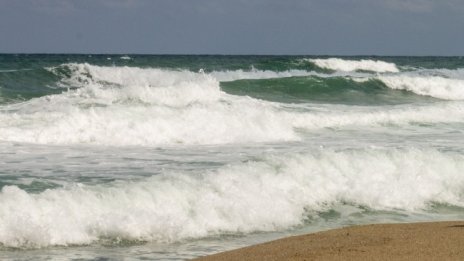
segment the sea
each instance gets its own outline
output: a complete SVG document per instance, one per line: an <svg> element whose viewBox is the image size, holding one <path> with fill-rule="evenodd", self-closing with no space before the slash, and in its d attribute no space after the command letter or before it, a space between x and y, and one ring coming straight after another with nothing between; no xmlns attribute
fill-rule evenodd
<svg viewBox="0 0 464 261"><path fill-rule="evenodd" d="M414 222L464 219L464 59L460 57L298 56L156 55L136 55L0 54L0 260L184 260L290 236L361 224Z"/></svg>

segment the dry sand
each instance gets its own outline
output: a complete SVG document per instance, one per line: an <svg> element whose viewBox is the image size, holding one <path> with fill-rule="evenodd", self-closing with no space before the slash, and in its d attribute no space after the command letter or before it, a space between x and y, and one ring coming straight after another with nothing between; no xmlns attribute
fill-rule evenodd
<svg viewBox="0 0 464 261"><path fill-rule="evenodd" d="M257 245L204 257L197 259L202 261L223 260L464 260L464 221L462 222L444 222L397 224L385 224L357 226L286 238Z"/></svg>

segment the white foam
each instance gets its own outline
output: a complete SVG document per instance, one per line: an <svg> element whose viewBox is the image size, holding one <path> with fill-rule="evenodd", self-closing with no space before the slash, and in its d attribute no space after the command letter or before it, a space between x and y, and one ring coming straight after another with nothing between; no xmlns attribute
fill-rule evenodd
<svg viewBox="0 0 464 261"><path fill-rule="evenodd" d="M458 69L435 69L431 71L436 72L438 72L439 75L436 76L441 76L446 78L459 79L464 80L464 69L460 68Z"/></svg>
<svg viewBox="0 0 464 261"><path fill-rule="evenodd" d="M410 68L410 70L403 72L405 75L409 76L413 76L440 77L454 79L460 79L464 80L464 69L460 68L455 69L437 68L430 69L422 68Z"/></svg>
<svg viewBox="0 0 464 261"><path fill-rule="evenodd" d="M464 104L457 102L443 104L436 103L425 106L413 105L364 107L335 105L310 107L306 105L279 104L255 99L249 97L228 95L220 90L219 83L215 78L208 74L183 71L121 67L104 67L85 64L70 64L71 77L65 79L66 83L80 88L59 94L32 99L22 103L0 106L0 140L7 141L48 144L89 144L119 146L155 146L179 144L217 144L286 141L300 140L299 130L351 126L374 126L386 124L408 124L412 122L434 123L439 122L460 122L464 120Z"/></svg>
<svg viewBox="0 0 464 261"><path fill-rule="evenodd" d="M13 72L26 71L30 71L34 69L6 69L4 70L0 70L0 73L6 73Z"/></svg>
<svg viewBox="0 0 464 261"><path fill-rule="evenodd" d="M241 70L214 71L209 74L221 82L240 80L243 79L265 79L280 78L300 76L320 76L320 74L311 71L299 70L275 71L265 70L261 70L253 69L248 71L239 69Z"/></svg>
<svg viewBox="0 0 464 261"><path fill-rule="evenodd" d="M33 99L21 104L5 107L4 113L0 112L0 140L52 144L69 144L88 143L108 145L144 145L148 146L164 144L212 144L260 141L285 140L296 140L297 136L291 127L285 125L276 113L277 107L271 103L252 99L247 97L236 97L225 94L220 90L218 81L206 74L183 71L172 71L123 67L102 67L85 64L68 65L72 70L72 76L64 80L69 84L83 87L60 94Z"/></svg>
<svg viewBox="0 0 464 261"><path fill-rule="evenodd" d="M299 128L316 129L316 128L356 126L360 127L369 126L376 126L388 124L401 125L416 123L447 123L460 122L464 120L464 104L460 103L449 103L445 104L435 104L426 106L412 105L404 105L389 107L365 107L329 105L313 112L304 114L291 114L287 115L294 127Z"/></svg>
<svg viewBox="0 0 464 261"><path fill-rule="evenodd" d="M199 103L178 107L138 104L87 105L88 99L83 99L81 103L54 96L31 101L19 106L10 107L13 112L0 113L0 140L9 141L48 144L92 144L116 146L136 145L141 146L152 146L182 144L219 144L300 140L298 129L316 129L330 127L377 126L387 124L429 123L448 122L460 122L464 120L464 105L460 103L438 104L431 106L398 106L391 108L384 108L333 106L310 111L301 111L284 109L274 104L249 98L238 99L228 98L220 101L208 103Z"/></svg>
<svg viewBox="0 0 464 261"><path fill-rule="evenodd" d="M399 70L395 64L377 60L368 60L364 59L360 60L346 60L338 58L330 58L326 59L306 59L319 67L337 71L351 72L361 70L365 71L380 72L399 72Z"/></svg>
<svg viewBox="0 0 464 261"><path fill-rule="evenodd" d="M340 71L328 74L313 71L297 70L276 71L252 69L250 70L243 70L238 70L215 71L207 73L216 79L221 82L226 82L247 79L270 79L279 78L296 77L313 76L322 78L343 77L349 77L355 79L365 79L367 82L372 74L360 72L344 72Z"/></svg>
<svg viewBox="0 0 464 261"><path fill-rule="evenodd" d="M378 76L377 78L386 84L389 88L410 91L420 95L424 95L447 100L464 100L464 79L452 79L439 76L415 75L405 75L383 76Z"/></svg>
<svg viewBox="0 0 464 261"><path fill-rule="evenodd" d="M434 150L386 150L366 149L346 151L323 150L301 155L269 155L264 160L226 166L214 171L194 174L178 173L167 173L137 182L116 182L103 186L74 185L66 188L50 189L38 194L28 193L15 186L4 186L0 194L0 244L11 247L41 247L55 245L90 244L98 240L135 240L165 242L172 242L190 238L198 238L226 233L246 233L254 231L272 231L286 229L303 223L307 216L329 209L334 204L343 202L357 206L363 206L378 210L400 209L410 211L426 210L429 203L435 202L463 206L462 190L464 185L464 159L462 155L441 152Z"/></svg>
<svg viewBox="0 0 464 261"><path fill-rule="evenodd" d="M264 103L245 100L232 102L200 103L179 107L133 104L115 104L108 106L104 104L99 107L91 107L87 108L86 104L66 104L65 100L56 102L53 96L49 102L44 99L34 101L39 109L32 109L30 105L20 108L20 112L0 114L0 140L49 144L73 144L86 143L117 146L130 145L152 146L156 145L183 144L212 144L256 142L279 140L296 140L297 136L291 126L286 126L273 107ZM83 100L87 104L88 99Z"/></svg>

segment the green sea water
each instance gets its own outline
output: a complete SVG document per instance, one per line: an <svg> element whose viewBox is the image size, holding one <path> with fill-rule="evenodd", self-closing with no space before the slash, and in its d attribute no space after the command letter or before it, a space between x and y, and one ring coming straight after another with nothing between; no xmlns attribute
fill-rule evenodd
<svg viewBox="0 0 464 261"><path fill-rule="evenodd" d="M464 219L464 60L460 57L420 57L234 56L79 55L44 54L29 55L1 54L0 60L0 260L182 260L258 243L286 236L357 224L449 220Z"/></svg>

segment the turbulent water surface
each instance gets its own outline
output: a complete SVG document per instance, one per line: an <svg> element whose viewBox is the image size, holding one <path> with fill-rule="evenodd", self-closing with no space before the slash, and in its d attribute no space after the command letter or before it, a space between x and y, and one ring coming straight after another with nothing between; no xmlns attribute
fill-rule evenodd
<svg viewBox="0 0 464 261"><path fill-rule="evenodd" d="M287 236L354 224L464 219L464 60L459 57L340 57L248 56L40 55L0 55L0 260L98 259L186 259Z"/></svg>

